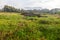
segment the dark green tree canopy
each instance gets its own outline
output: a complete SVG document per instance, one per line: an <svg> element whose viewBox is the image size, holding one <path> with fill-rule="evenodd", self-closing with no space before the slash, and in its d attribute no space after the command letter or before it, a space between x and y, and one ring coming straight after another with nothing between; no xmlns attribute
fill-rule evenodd
<svg viewBox="0 0 60 40"><path fill-rule="evenodd" d="M5 5L3 9L3 11L8 12L20 12L20 9L17 9L11 6Z"/></svg>

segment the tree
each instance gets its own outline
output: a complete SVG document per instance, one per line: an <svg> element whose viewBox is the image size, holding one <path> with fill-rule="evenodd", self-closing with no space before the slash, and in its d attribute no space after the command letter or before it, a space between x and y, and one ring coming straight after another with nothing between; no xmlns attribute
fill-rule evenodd
<svg viewBox="0 0 60 40"><path fill-rule="evenodd" d="M3 9L4 12L20 12L20 9L17 9L11 6L5 5Z"/></svg>

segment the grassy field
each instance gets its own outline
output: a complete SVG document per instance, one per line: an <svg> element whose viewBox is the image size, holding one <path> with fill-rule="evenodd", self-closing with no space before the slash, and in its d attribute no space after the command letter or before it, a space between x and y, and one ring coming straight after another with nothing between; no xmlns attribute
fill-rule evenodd
<svg viewBox="0 0 60 40"><path fill-rule="evenodd" d="M48 17L30 17L26 16L28 17L23 16L18 13L12 13L4 12L0 12L0 40L60 40L60 16L56 14L54 15L43 15Z"/></svg>

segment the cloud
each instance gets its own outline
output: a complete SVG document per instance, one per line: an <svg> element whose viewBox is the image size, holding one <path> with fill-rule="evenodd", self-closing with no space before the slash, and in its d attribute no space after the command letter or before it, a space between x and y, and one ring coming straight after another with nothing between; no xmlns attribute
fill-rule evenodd
<svg viewBox="0 0 60 40"><path fill-rule="evenodd" d="M54 1L46 2L43 6L46 8L50 8L48 9L56 8L60 8L60 3L59 5L60 1L60 0L52 0ZM45 5L46 5L46 6L45 7Z"/></svg>
<svg viewBox="0 0 60 40"><path fill-rule="evenodd" d="M60 1L60 0L0 0L0 8L4 6L4 5L8 5L13 6L17 8L21 8L28 7L39 7L51 9L54 8L60 8L60 3L59 5Z"/></svg>
<svg viewBox="0 0 60 40"><path fill-rule="evenodd" d="M0 1L0 8L3 8L4 5L6 5L6 0L5 1L1 0Z"/></svg>

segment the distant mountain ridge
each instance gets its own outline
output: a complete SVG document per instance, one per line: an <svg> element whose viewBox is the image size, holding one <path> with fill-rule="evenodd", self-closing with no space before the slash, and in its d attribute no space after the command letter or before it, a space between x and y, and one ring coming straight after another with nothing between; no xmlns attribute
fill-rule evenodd
<svg viewBox="0 0 60 40"><path fill-rule="evenodd" d="M33 10L34 9L39 10L43 8L39 7L24 7L24 9L29 10Z"/></svg>

